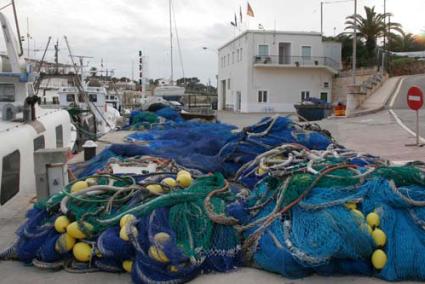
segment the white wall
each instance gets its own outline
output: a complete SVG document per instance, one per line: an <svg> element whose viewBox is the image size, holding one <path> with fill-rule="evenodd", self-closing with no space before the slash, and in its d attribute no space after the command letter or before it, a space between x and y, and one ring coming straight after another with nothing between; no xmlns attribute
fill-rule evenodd
<svg viewBox="0 0 425 284"><path fill-rule="evenodd" d="M293 105L301 102L301 91L310 91L310 97L320 98L320 92L328 92L328 102L331 102L332 78L332 74L324 69L290 68L274 68L266 67L264 68L255 68L252 74L252 82L246 106L242 111L247 112L262 112L266 111L281 112L291 112L295 111ZM267 90L268 94L268 103L258 103L258 90ZM329 88L324 87L324 82L329 82Z"/></svg>
<svg viewBox="0 0 425 284"><path fill-rule="evenodd" d="M311 56L323 57L323 50L322 37L317 33L312 34L302 33L284 33L284 34L269 32L260 32L251 33L249 34L250 38L250 43L249 43L252 56L258 55L258 45L265 44L269 46L269 54L272 56L279 56L279 43L290 43L291 47L289 56L302 56L301 50L302 46L311 46Z"/></svg>
<svg viewBox="0 0 425 284"><path fill-rule="evenodd" d="M341 60L342 56L342 44L339 42L329 41L325 41L327 42L323 42L323 52L324 52L323 56L326 57L330 58L338 64L338 70L341 70L342 68L342 64Z"/></svg>
<svg viewBox="0 0 425 284"><path fill-rule="evenodd" d="M222 80L226 80L226 105L236 107L236 93L241 91L241 97L246 96L248 89L247 75L249 66L251 59L247 54L247 43L248 39L247 34L235 39L235 40L225 47L219 50L218 73L218 109L222 111L223 101ZM238 49L241 53L242 48L242 57L240 54L238 59ZM230 89L228 85L228 79L230 79ZM222 62L222 58L225 58L225 63Z"/></svg>

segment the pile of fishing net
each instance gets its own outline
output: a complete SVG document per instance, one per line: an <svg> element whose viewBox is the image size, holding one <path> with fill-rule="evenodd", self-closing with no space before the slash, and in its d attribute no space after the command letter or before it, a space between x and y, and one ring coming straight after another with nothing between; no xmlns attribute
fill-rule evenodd
<svg viewBox="0 0 425 284"><path fill-rule="evenodd" d="M170 107L163 106L153 111L148 111L136 110L131 112L130 115L128 124L122 129L127 130L143 130L156 128L160 128L164 124L171 124L171 125L175 122L179 122L183 121L183 120L179 113L174 109Z"/></svg>
<svg viewBox="0 0 425 284"><path fill-rule="evenodd" d="M321 150L326 149L332 141L329 134L317 128L313 129L299 125L286 117L277 116L272 118L265 118L258 123L238 131L232 126L226 124L194 121L185 121L171 125L165 125L161 128L142 132L136 132L127 136L126 141L135 145L129 145L115 144L106 149L87 165L86 170L82 171L81 176L93 174L98 170L103 168L111 158L122 158L145 155L150 155L164 158L173 159L182 166L199 170L205 173L214 172L220 172L226 177L232 177L242 165L254 159L260 154L284 143L295 143L303 145L307 148Z"/></svg>
<svg viewBox="0 0 425 284"><path fill-rule="evenodd" d="M237 190L230 187L221 174L217 174L195 177L189 171L181 170L176 173L161 173L146 176L137 182L132 176L98 175L72 182L61 193L51 196L48 200L38 202L27 214L27 221L17 231L18 238L15 244L0 255L4 259L16 259L43 269L55 270L62 269L72 272L106 271L111 272L131 272L134 283L145 283L173 281L177 283L187 281L202 272L215 271L224 272L240 266L240 241L236 229L229 225L213 221L214 217L223 214L227 203L236 199ZM219 190L220 195L212 195Z"/></svg>
<svg viewBox="0 0 425 284"><path fill-rule="evenodd" d="M299 125L284 117L273 117L239 131L219 123L206 123L201 126L192 121L182 128L179 136L178 128L158 129L137 133L132 136L138 144L113 145L87 164L78 174L79 179L66 186L63 191L37 203L27 214L27 220L17 232L17 242L0 254L1 259L16 259L43 269L63 269L73 272L104 271L113 272L130 272L134 283L179 283L188 281L201 273L224 272L243 266L251 266L277 273L289 278L301 278L312 274L329 275L360 275L378 277L388 281L411 280L425 280L425 166L419 163L393 166L378 157L354 152L334 143L327 132L313 125ZM118 167L140 169L119 174L113 171ZM180 136L188 145L176 144ZM215 139L216 144L208 144L206 138ZM202 149L199 143L206 143L206 149ZM200 140L189 139L199 134ZM172 133L177 136L167 140Z"/></svg>
<svg viewBox="0 0 425 284"><path fill-rule="evenodd" d="M260 159L247 165L254 171L250 174L264 176L255 185L248 198L239 200L228 206L227 213L238 220L243 241L242 246L244 263L270 271L279 273L288 278L304 277L314 273L324 275L360 275L375 276L389 281L404 280L424 280L425 264L423 254L425 250L424 212L425 200L425 175L423 167L411 166L392 166L376 157L354 153L346 149L334 146L327 151L311 151L296 145L284 145L262 155ZM240 175L237 179L243 179L247 176Z"/></svg>

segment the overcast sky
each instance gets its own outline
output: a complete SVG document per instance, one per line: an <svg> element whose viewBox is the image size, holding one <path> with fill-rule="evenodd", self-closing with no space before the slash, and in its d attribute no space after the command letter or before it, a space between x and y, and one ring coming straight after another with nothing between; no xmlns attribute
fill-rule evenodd
<svg viewBox="0 0 425 284"><path fill-rule="evenodd" d="M15 0L22 32L25 35L27 30L26 18L30 20L31 48L43 49L49 35L60 40L63 58L67 54L62 35L67 35L74 54L93 56L89 63L99 68L102 57L106 67L115 69L115 75L131 77L131 68L133 60L136 80L137 72L138 50L142 49L148 60L150 78L170 77L169 59L168 0ZM210 78L213 85L217 71L217 58L216 49L234 36L235 31L229 23L233 19L235 11L239 16L239 6L242 6L244 21L246 17L246 1L236 0L173 0L183 60L185 75L189 77L196 76L206 83ZM320 31L320 0L249 0L256 16L248 22L251 29L257 28L260 23L268 30L313 31ZM387 0L387 10L395 15L391 20L400 22L406 31L420 34L425 28L425 22L423 14L425 10L425 0ZM343 32L345 17L353 12L353 1L324 4L324 35L334 35ZM383 12L383 0L358 0L359 11L363 12L363 5L375 6L378 11ZM175 77L182 77L182 71L177 48L175 48ZM31 57L41 58L41 52L31 52ZM9 7L6 14L11 16ZM0 0L5 5L8 0ZM209 50L202 50L203 45ZM53 59L51 51L48 56ZM332 2L339 0L328 0Z"/></svg>

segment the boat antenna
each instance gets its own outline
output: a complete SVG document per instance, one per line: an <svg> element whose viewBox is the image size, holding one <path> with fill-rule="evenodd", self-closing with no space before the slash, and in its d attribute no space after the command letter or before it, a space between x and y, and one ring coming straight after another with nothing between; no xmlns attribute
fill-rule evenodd
<svg viewBox="0 0 425 284"><path fill-rule="evenodd" d="M49 36L46 46L44 50L43 55L39 63L38 68L38 73L41 73L41 69L44 62L45 57L50 44L51 38L51 36ZM40 87L43 77L44 76L39 76L39 77L36 81L34 85L35 93L35 94L37 97Z"/></svg>
<svg viewBox="0 0 425 284"><path fill-rule="evenodd" d="M87 94L84 90L82 79L78 76L75 76L77 89L83 96L85 103L89 106L92 113L94 114L93 108L95 110L105 122L108 126L112 128L111 124L108 121L101 112L96 105L91 102L90 101ZM76 75L77 73L78 75L78 69L76 64L74 61L74 57L79 57L80 59L81 64L84 56L76 56L72 54L70 46L68 40L66 36L64 36L65 41L73 67ZM89 57L85 57L86 58L91 58Z"/></svg>
<svg viewBox="0 0 425 284"><path fill-rule="evenodd" d="M171 71L171 75L170 80L171 78L171 83L173 86L173 41L172 24L172 0L169 0L169 19L170 37L170 57L171 65L170 63Z"/></svg>
<svg viewBox="0 0 425 284"><path fill-rule="evenodd" d="M16 11L15 3L14 0L12 0L11 3L13 10L15 22L16 28L17 30L18 40L20 51L18 55L21 56L23 55L23 51L22 40L19 27L18 19Z"/></svg>
<svg viewBox="0 0 425 284"><path fill-rule="evenodd" d="M182 72L182 78L186 77L185 76L184 68L183 59L181 48L179 35L177 25L175 13L174 5L173 3L172 8L173 16L175 32L177 41L177 45L179 54L179 58L181 66Z"/></svg>

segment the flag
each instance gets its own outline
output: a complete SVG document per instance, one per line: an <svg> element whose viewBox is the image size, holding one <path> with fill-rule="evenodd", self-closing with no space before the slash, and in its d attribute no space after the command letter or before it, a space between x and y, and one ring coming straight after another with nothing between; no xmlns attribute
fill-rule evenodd
<svg viewBox="0 0 425 284"><path fill-rule="evenodd" d="M247 15L253 17L254 17L254 13L252 8L249 3L248 1L247 3Z"/></svg>
<svg viewBox="0 0 425 284"><path fill-rule="evenodd" d="M230 22L231 25L235 27L237 27L237 21L236 12L234 16L234 21Z"/></svg>
<svg viewBox="0 0 425 284"><path fill-rule="evenodd" d="M240 7L240 23L242 23L243 17L241 5Z"/></svg>

